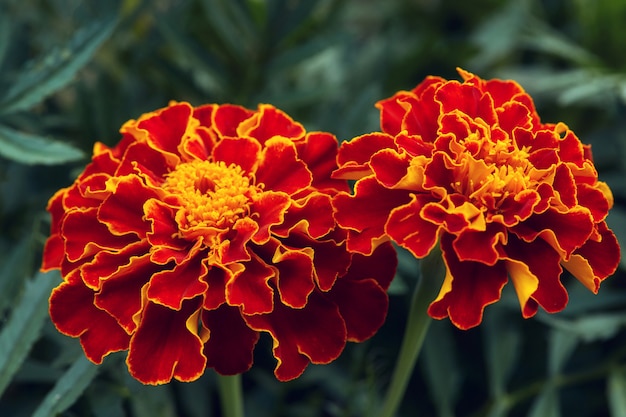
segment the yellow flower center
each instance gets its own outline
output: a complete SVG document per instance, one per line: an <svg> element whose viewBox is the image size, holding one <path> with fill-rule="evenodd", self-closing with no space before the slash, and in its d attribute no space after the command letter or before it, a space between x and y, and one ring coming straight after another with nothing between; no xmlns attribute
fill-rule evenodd
<svg viewBox="0 0 626 417"><path fill-rule="evenodd" d="M546 174L535 169L528 159L529 154L527 149L520 149L510 140L493 141L484 137L479 139L469 138L463 143L455 144L467 146L464 151L455 152L457 156L455 161L457 181L453 185L457 192L464 194L477 203L485 203L484 197L488 195L495 200L496 204L508 196L517 194L523 190L536 188L539 179Z"/></svg>
<svg viewBox="0 0 626 417"><path fill-rule="evenodd" d="M175 170L167 174L163 187L167 191L178 196L182 203L181 211L176 217L182 229L214 228L223 230L234 224L236 220L248 214L249 210L249 203L256 191L256 187L250 184L250 178L246 176L240 166L233 164L227 166L224 162L194 161L178 165Z"/></svg>

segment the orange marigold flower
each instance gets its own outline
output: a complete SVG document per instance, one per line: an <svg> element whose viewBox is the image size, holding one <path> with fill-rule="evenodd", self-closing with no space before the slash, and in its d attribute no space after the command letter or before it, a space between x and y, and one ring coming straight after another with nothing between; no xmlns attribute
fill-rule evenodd
<svg viewBox="0 0 626 417"><path fill-rule="evenodd" d="M346 232L336 227L330 198L338 192L349 190L345 181L329 178L336 166L337 141L330 133L306 132L302 125L271 105L261 105L256 112L236 105L206 105L194 108L187 103L173 103L168 107L142 116L122 126L123 139L113 149L97 142L92 160L72 185L55 193L48 205L52 218L51 235L45 246L42 270L60 269L65 280L50 296L50 315L59 332L79 338L87 357L97 364L110 352L128 350L127 363L131 375L146 384L166 383L173 378L189 382L201 376L207 366L222 374L236 374L249 370L260 331L272 335L278 380L296 379L310 363L329 363L339 356L347 341L362 341L373 335L383 322L387 312L387 289L395 271L395 253L391 244L378 248L371 258L346 251Z"/></svg>
<svg viewBox="0 0 626 417"><path fill-rule="evenodd" d="M459 68L463 83L430 76L411 91L402 91L376 104L381 112L381 132L366 134L342 144L338 156L339 168L332 176L356 180L354 196L342 191L334 200L338 224L349 229L348 249L367 255L389 238L421 259L439 244L448 270L440 292L427 311L434 319L449 317L456 326L466 329L480 324L485 306L497 301L509 277L515 287L524 317L532 317L540 306L548 312L557 312L565 307L569 297L559 278L563 267L596 294L602 281L616 270L621 253L615 236L607 227L605 219L614 200L606 183L600 182L592 161L590 147L583 144L564 123L546 124L541 122L530 96L514 81L484 80Z"/></svg>

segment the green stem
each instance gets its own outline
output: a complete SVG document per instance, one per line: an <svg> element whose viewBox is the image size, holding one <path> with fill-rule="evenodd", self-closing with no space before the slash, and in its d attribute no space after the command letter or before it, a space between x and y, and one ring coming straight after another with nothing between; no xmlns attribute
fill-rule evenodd
<svg viewBox="0 0 626 417"><path fill-rule="evenodd" d="M394 417L403 398L429 326L432 320L427 313L428 306L436 297L440 289L445 273L445 266L443 262L441 252L437 246L420 264L421 275L412 297L405 333L389 388L386 395L380 417Z"/></svg>
<svg viewBox="0 0 626 417"><path fill-rule="evenodd" d="M241 375L239 374L231 376L218 375L218 385L221 403L222 413L222 417L244 417L243 404L243 397L241 381Z"/></svg>

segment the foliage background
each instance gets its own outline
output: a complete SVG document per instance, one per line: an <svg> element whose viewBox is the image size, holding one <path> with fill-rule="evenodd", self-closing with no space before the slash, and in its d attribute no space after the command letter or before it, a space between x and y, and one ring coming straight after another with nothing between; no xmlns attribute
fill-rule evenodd
<svg viewBox="0 0 626 417"><path fill-rule="evenodd" d="M38 273L42 245L50 227L44 205L55 190L70 184L87 161L95 140L114 145L122 122L175 100L242 104L254 109L259 102L273 103L309 128L330 131L343 140L378 128L378 113L372 104L400 89L411 89L429 73L455 79L457 65L484 77L515 78L534 98L543 121L567 123L585 143L591 143L600 178L611 185L616 203L608 221L623 245L626 240L626 51L623 24L626 19L626 2L619 0L316 0L119 0L102 2L73 0L0 0L0 416L220 416L214 376L210 371L196 383L146 387L129 378L121 354L110 355L99 368L85 361L77 341L58 334L47 317L47 296L60 281L59 275ZM560 314L523 320L509 284L501 302L487 308L483 325L469 331L457 331L448 321L434 322L399 415L442 416L626 416L626 261L617 272L594 297L572 278L563 276L571 296L569 307ZM310 366L302 377L290 383L277 383L272 374L271 342L263 337L256 351L255 367L243 377L247 416L363 416L377 407L389 379L403 332L409 295L416 281L417 262L402 252L398 274L390 291L390 310L387 322L377 335L362 345L349 345L339 360L328 366Z"/></svg>

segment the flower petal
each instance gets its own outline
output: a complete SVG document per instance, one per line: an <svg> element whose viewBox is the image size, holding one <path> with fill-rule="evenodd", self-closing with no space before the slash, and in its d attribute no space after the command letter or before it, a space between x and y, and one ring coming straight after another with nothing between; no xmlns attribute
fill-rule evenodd
<svg viewBox="0 0 626 417"><path fill-rule="evenodd" d="M210 311L204 310L201 315L202 324L209 332L209 337L204 347L204 354L207 358L207 367L212 367L221 375L233 375L249 370L253 362L253 350L259 338L259 333L249 328L243 319L238 308L223 305L216 310Z"/></svg>
<svg viewBox="0 0 626 417"><path fill-rule="evenodd" d="M271 314L245 315L244 318L250 327L258 331L264 331L270 333L273 339L273 351L278 363L274 372L279 381L286 381L294 379L302 374L309 362L317 364L324 364L334 361L341 353L346 343L347 331L343 320L336 305L325 298L314 292L310 296L306 306L301 309L291 309L276 300L274 310Z"/></svg>
<svg viewBox="0 0 626 417"><path fill-rule="evenodd" d="M476 326L481 323L484 308L500 299L502 289L507 281L507 272L503 263L498 263L493 266L471 261L458 261L452 247L450 235L443 235L441 239L441 246L445 263L452 278L450 291L441 298L430 304L428 314L435 318L443 318L449 316L450 320L460 329L468 329Z"/></svg>
<svg viewBox="0 0 626 417"><path fill-rule="evenodd" d="M265 145L257 172L257 182L264 184L265 189L270 189L274 191L281 191L291 195L309 186L312 180L312 175L304 163L297 157L295 145L288 139L277 137L266 141Z"/></svg>
<svg viewBox="0 0 626 417"><path fill-rule="evenodd" d="M127 349L130 337L120 326L115 319L102 310L94 306L93 302L94 292L83 284L78 278L68 280L53 290L50 300L50 316L57 329L64 334L75 337L79 337L86 356L94 363L100 364L105 356L110 353Z"/></svg>
<svg viewBox="0 0 626 417"><path fill-rule="evenodd" d="M201 376L204 371L207 359L202 352L204 344L198 335L199 305L199 300L191 300L184 302L180 310L176 311L160 305L148 302L144 307L141 323L132 337L126 362L132 376L143 383L153 385L170 382L172 378L185 382L194 380Z"/></svg>

